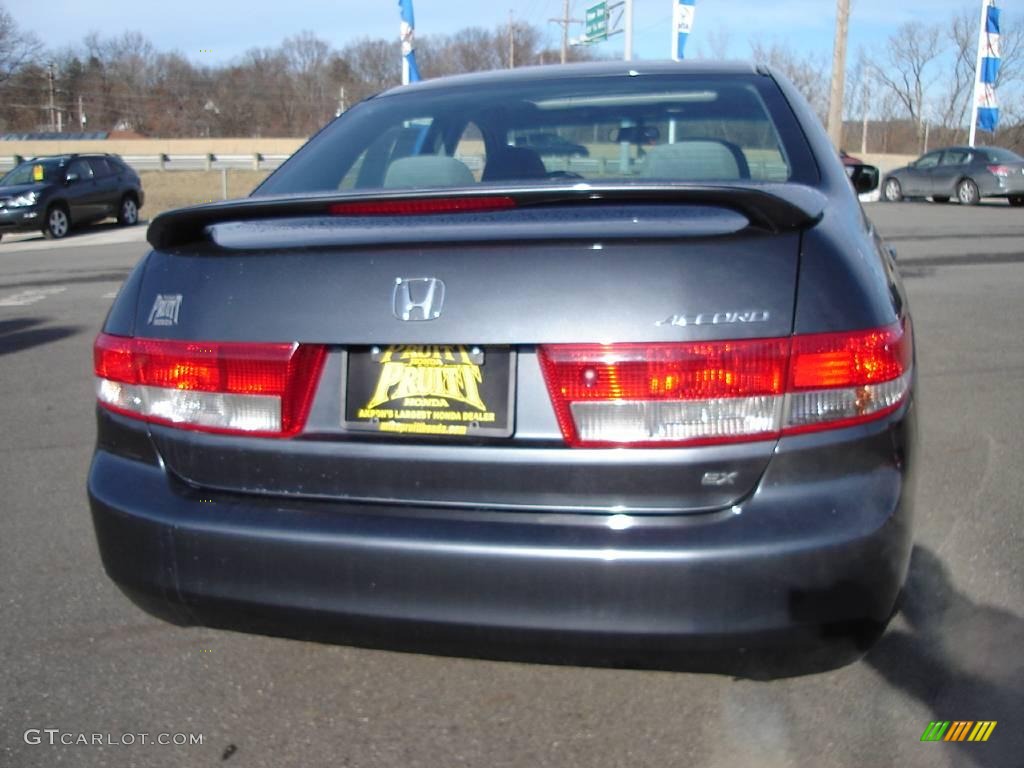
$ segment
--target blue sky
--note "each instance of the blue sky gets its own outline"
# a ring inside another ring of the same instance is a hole
[[[53,48],[78,43],[93,29],[105,35],[131,30],[141,31],[161,50],[178,50],[197,62],[223,63],[236,57],[252,46],[274,46],[287,36],[308,28],[337,47],[360,37],[398,36],[398,0],[292,0],[277,5],[255,0],[189,0],[93,2],[78,0],[7,0],[3,3],[22,28],[31,30]],[[710,36],[728,35],[730,57],[746,58],[752,38],[785,43],[801,53],[811,51],[830,56],[835,10],[834,0],[697,0],[697,14],[687,53],[710,52]],[[506,23],[510,7],[518,18],[549,28],[552,45],[558,40],[556,26],[545,21],[561,13],[561,0],[522,0],[487,4],[474,0],[415,0],[418,34],[449,33],[465,26],[492,26]],[[903,21],[942,22],[958,9],[980,7],[980,0],[852,0],[850,51],[881,46]],[[670,48],[671,0],[635,0],[635,53],[638,58],[668,58]],[[581,18],[594,0],[574,0],[573,17]],[[621,42],[608,42],[600,49],[621,53]]]

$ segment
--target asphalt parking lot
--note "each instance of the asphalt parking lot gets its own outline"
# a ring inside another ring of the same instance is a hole
[[[165,625],[132,606],[102,574],[83,488],[94,436],[90,344],[121,281],[145,250],[144,229],[104,228],[54,244],[35,237],[5,239],[0,245],[0,512],[0,765],[7,766],[390,766],[884,766],[1021,766],[1024,760],[1024,461],[1024,212],[997,203],[968,208],[920,203],[868,205],[868,214],[897,250],[912,301],[919,354],[921,434],[916,543],[903,609],[866,659],[835,671],[763,682],[716,675],[477,660],[326,645]],[[931,720],[994,720],[998,723],[987,743],[920,743],[922,732]],[[202,734],[202,744],[48,744],[45,728],[68,734],[108,734],[115,743],[126,734]],[[24,737],[29,729],[39,730],[41,744]]]

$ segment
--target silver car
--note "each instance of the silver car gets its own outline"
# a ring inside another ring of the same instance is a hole
[[[964,205],[977,205],[982,198],[1007,198],[1011,206],[1018,207],[1024,205],[1024,158],[1007,149],[962,146],[935,150],[924,155],[908,165],[890,172],[882,184],[882,199],[888,202],[897,202],[906,198],[929,197],[936,203],[945,203],[954,197]]]

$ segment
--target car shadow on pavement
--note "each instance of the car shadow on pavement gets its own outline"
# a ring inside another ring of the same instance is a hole
[[[910,694],[930,708],[936,721],[998,721],[987,744],[965,743],[947,746],[965,751],[962,760],[973,760],[979,766],[1022,765],[1024,750],[1024,619],[1008,611],[977,603],[956,588],[944,563],[931,550],[919,545],[914,548],[900,613],[908,629],[891,628],[865,658],[865,662],[878,671],[890,684]],[[928,723],[921,723],[921,732]]]
[[[19,318],[10,320],[0,321],[0,356],[21,352],[34,347],[61,340],[79,333],[83,328],[79,326],[43,326],[46,320],[38,318]]]

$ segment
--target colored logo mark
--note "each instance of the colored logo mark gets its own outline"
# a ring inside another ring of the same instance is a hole
[[[921,742],[932,742],[936,741],[959,742],[967,741],[976,742],[988,741],[998,721],[931,721],[921,737]]]

